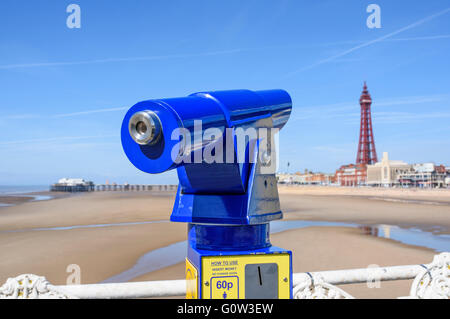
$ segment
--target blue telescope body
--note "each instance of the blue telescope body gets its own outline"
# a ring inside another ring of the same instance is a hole
[[[210,236],[216,236],[217,227],[208,228],[208,224],[221,225],[256,225],[246,229],[246,235],[232,234],[233,238],[253,236],[256,246],[267,246],[268,221],[282,218],[274,170],[269,173],[264,173],[258,160],[252,163],[251,158],[259,158],[261,137],[248,137],[245,143],[245,152],[239,154],[237,138],[239,129],[280,129],[286,124],[291,112],[292,102],[288,93],[283,90],[252,91],[248,90],[231,90],[194,93],[186,97],[142,101],[132,106],[126,114],[121,129],[121,136],[123,148],[129,160],[140,170],[151,174],[159,173],[176,168],[180,182],[171,218],[172,221],[191,223],[191,228],[198,224],[203,225],[192,232],[201,232],[205,247],[211,247]],[[214,154],[221,160],[214,162],[208,162],[201,156],[207,148],[219,143],[229,146],[222,148],[229,150],[231,144],[232,154]],[[213,138],[205,142],[204,136],[212,129],[216,130]],[[275,149],[269,147],[268,159],[275,162]],[[243,239],[242,244],[247,245],[248,241]],[[184,130],[184,134],[178,134],[180,129]],[[201,128],[197,123],[201,119]]]
[[[247,90],[196,92],[186,97],[142,101],[132,106],[126,114],[121,127],[121,136],[123,148],[127,157],[138,169],[153,174],[177,168],[179,184],[171,217],[171,221],[188,223],[188,245],[186,267],[187,298],[292,298],[292,252],[270,244],[270,221],[282,218],[276,179],[276,132],[286,124],[292,110],[292,102],[288,93],[282,90],[251,91]]]

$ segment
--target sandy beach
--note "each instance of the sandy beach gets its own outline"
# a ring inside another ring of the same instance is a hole
[[[38,202],[27,202],[11,207],[0,207],[0,285],[8,278],[24,273],[32,273],[44,276],[53,284],[65,284],[68,276],[66,269],[69,264],[80,265],[82,283],[97,283],[130,269],[145,254],[156,249],[186,240],[186,224],[168,222],[175,194],[167,192],[96,192]],[[438,234],[450,234],[450,191],[446,190],[406,192],[394,189],[362,189],[315,187],[291,187],[281,186],[280,197],[285,220],[324,221],[342,222],[361,225],[387,225],[398,226],[404,229],[413,228]],[[389,239],[366,235],[359,227],[312,226],[303,228],[281,231],[270,236],[273,244],[293,251],[293,262],[294,272],[360,268],[375,264],[382,266],[424,263],[429,263],[436,252],[432,249],[409,245]],[[392,298],[409,294],[410,281],[382,282],[380,289],[368,289],[365,284],[347,285],[342,288],[357,297],[374,298]],[[171,279],[180,279],[184,277],[184,264],[180,260],[173,265],[134,277],[132,281]]]

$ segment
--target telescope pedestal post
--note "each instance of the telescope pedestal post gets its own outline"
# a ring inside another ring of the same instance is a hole
[[[190,223],[188,227],[188,255],[186,259],[186,274],[187,290],[186,299],[285,299],[292,298],[292,257],[291,252],[281,248],[271,246],[269,236],[269,223],[253,225],[203,225]]]

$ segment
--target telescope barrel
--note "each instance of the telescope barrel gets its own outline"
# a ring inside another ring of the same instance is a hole
[[[215,128],[223,134],[226,128],[235,128],[265,118],[271,118],[274,128],[281,129],[287,121],[291,112],[292,102],[288,93],[283,90],[252,91],[248,90],[233,90],[227,91],[198,92],[186,97],[142,101],[131,107],[126,114],[122,124],[121,137],[123,148],[129,160],[139,169],[148,173],[160,173],[177,167],[183,163],[177,162],[177,157],[185,151],[184,147],[189,143],[191,151],[202,150],[204,146],[203,133],[210,128]],[[201,121],[201,129],[198,133],[198,126],[196,121]],[[214,136],[218,140],[225,136]],[[189,137],[182,133],[189,132]]]

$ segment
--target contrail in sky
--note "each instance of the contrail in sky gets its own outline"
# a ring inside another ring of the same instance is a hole
[[[442,35],[426,36],[417,37],[403,38],[386,39],[388,40],[385,40],[391,42],[402,41],[407,41],[426,40],[430,40],[441,39],[450,38],[450,34],[446,34]]]
[[[183,58],[200,57],[221,55],[232,54],[241,52],[241,49],[234,49],[232,50],[216,51],[203,53],[191,54],[179,54],[156,56],[133,57],[125,58],[112,58],[92,60],[79,61],[65,62],[54,62],[36,63],[16,64],[0,65],[0,69],[5,69],[28,68],[32,67],[65,66],[79,65],[92,64],[105,63],[118,62],[129,62],[142,61],[159,60],[177,58]]]
[[[370,41],[358,45],[340,53],[319,61],[310,65],[297,70],[287,74],[285,77],[289,77],[301,72],[315,67],[331,61],[363,48],[382,41],[392,37],[400,33],[416,27],[420,25],[438,17],[445,14],[450,11],[450,7],[446,9],[434,14],[419,20],[411,24],[397,30],[388,34]]]
[[[126,110],[130,107],[128,106],[124,107],[106,108],[94,109],[83,111],[68,113],[64,113],[52,115],[46,115],[29,113],[27,114],[7,115],[1,117],[7,120],[23,120],[41,118],[66,118],[85,115],[100,113],[111,112],[122,111]]]
[[[314,43],[306,45],[295,45],[281,46],[250,48],[243,48],[209,52],[204,53],[179,55],[175,54],[171,55],[121,58],[112,58],[89,60],[80,61],[29,63],[17,64],[0,65],[0,70],[24,68],[49,67],[62,66],[67,66],[93,64],[123,62],[130,62],[147,61],[168,59],[177,58],[184,58],[208,56],[222,55],[239,53],[251,51],[256,51],[270,49],[290,48],[301,47],[314,47],[362,43],[359,41],[350,40],[344,41],[322,43]],[[425,40],[429,40],[450,38],[450,34],[406,38],[386,39],[386,37],[390,37],[404,30],[400,30],[379,39],[364,43],[343,53],[331,58],[333,59],[349,53],[357,49],[383,40],[392,42],[403,41]],[[329,60],[322,62],[320,61],[312,66],[304,68],[305,69],[321,64],[328,61]],[[291,73],[293,74],[301,71],[302,69]]]
[[[0,141],[0,146],[4,145],[27,144],[37,143],[50,142],[65,141],[74,140],[87,139],[104,138],[117,137],[120,135],[116,134],[106,134],[106,135],[84,136],[79,136],[57,137],[48,138],[36,139],[20,140],[10,141]]]
[[[57,114],[51,117],[56,118],[71,117],[75,116],[91,114],[97,113],[110,112],[120,111],[128,109],[130,107],[118,107],[116,108],[107,108],[91,110],[83,111],[79,112],[67,113],[61,114]]]

